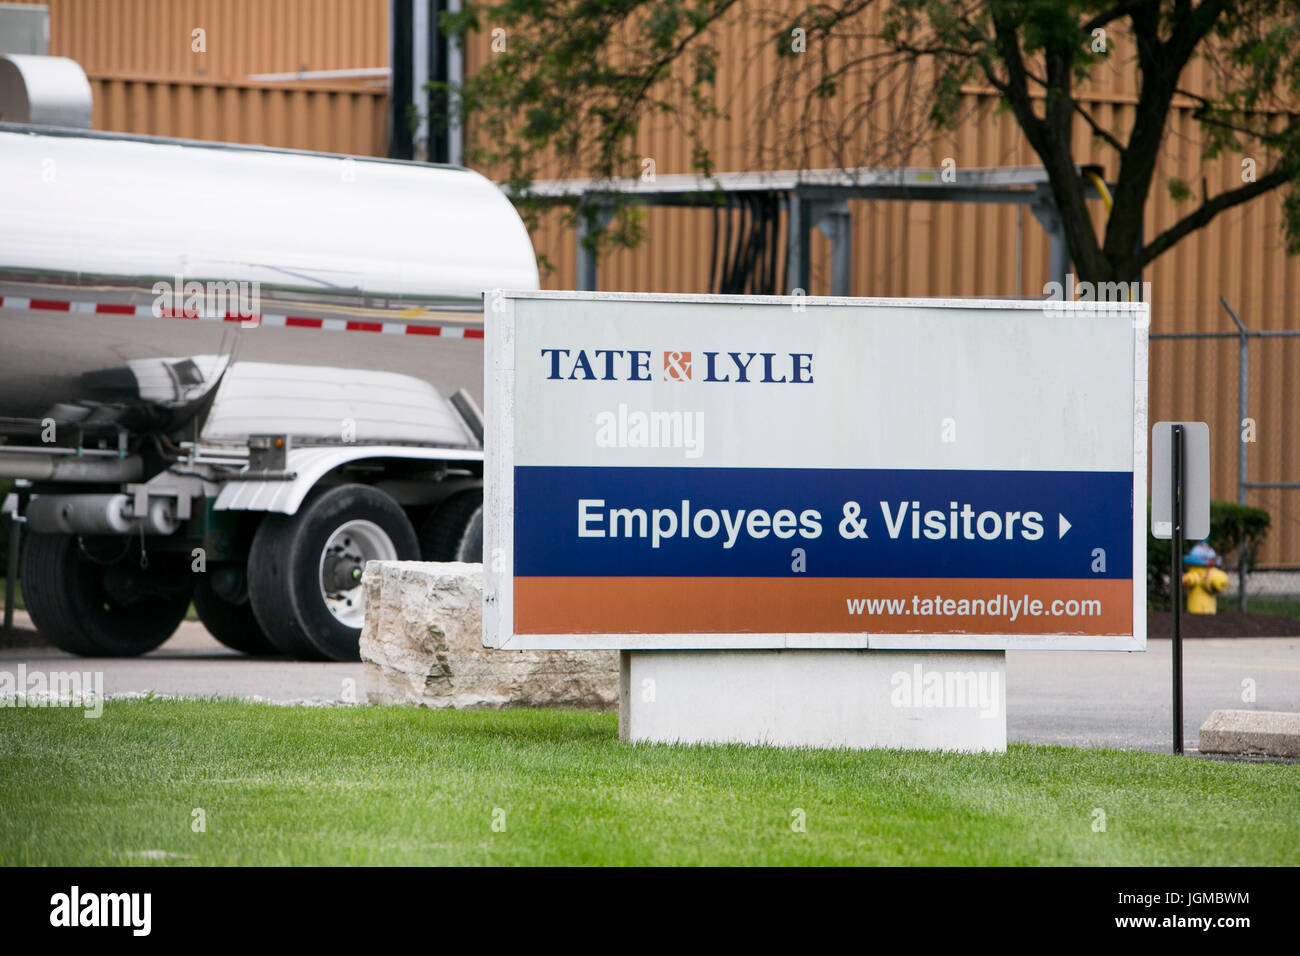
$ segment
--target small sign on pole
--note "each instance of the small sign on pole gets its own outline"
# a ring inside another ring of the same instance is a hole
[[[1171,486],[1172,470],[1172,438],[1174,426],[1181,426],[1183,436],[1183,540],[1201,540],[1208,536],[1210,528],[1209,428],[1205,422],[1156,422],[1152,429],[1151,532],[1156,539],[1167,540],[1172,537],[1173,516]]]

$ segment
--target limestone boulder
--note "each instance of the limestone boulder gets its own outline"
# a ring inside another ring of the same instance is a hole
[[[617,651],[511,651],[486,649],[482,645],[482,607],[483,573],[481,564],[396,561],[371,561],[363,575],[366,615],[360,643],[367,697],[371,703],[450,708],[548,707],[553,706],[605,709],[617,706],[619,668]]]

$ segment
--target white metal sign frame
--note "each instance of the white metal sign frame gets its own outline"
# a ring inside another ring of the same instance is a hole
[[[702,295],[496,290],[485,293],[485,347],[484,646],[505,649],[890,649],[969,650],[1043,649],[1143,651],[1146,646],[1146,563],[1147,389],[1149,304],[963,299],[910,299]],[[793,323],[830,306],[859,306],[916,309],[996,310],[1040,313],[1085,319],[1099,313],[1127,315],[1132,332],[1132,634],[1026,633],[687,633],[516,633],[514,589],[516,527],[515,502],[518,303],[528,300],[661,304],[667,308],[682,305],[784,306]]]

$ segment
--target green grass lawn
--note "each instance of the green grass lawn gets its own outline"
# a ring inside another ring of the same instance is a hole
[[[295,708],[226,701],[110,701],[99,719],[86,719],[79,709],[0,709],[0,864],[123,864],[156,862],[218,864],[1300,864],[1300,766],[1224,763],[1151,754],[1014,745],[1006,755],[781,750],[738,746],[681,748],[620,744],[615,715],[568,711],[426,711],[396,708]],[[192,832],[195,808],[204,810],[207,832]],[[1106,832],[1093,832],[1096,807],[1105,812]],[[806,832],[794,832],[795,810],[803,810]]]
[[[1248,596],[1248,613],[1267,614],[1300,619],[1300,598],[1277,598]],[[1220,605],[1221,609],[1236,610],[1236,600],[1227,601],[1227,608],[1221,599]]]

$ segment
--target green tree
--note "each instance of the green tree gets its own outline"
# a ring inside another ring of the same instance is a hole
[[[754,119],[753,163],[803,166],[814,150],[830,154],[843,169],[901,161],[936,131],[953,130],[964,120],[962,87],[975,82],[991,87],[1045,167],[1078,275],[1093,282],[1128,281],[1156,258],[1224,211],[1285,186],[1284,223],[1289,252],[1300,252],[1300,131],[1294,108],[1300,74],[1300,3],[1277,0],[1150,0],[1146,2],[1079,0],[849,0],[788,4],[768,0],[469,0],[461,13],[443,15],[443,27],[457,36],[497,34],[496,52],[460,86],[439,89],[470,134],[466,159],[503,175],[516,192],[525,189],[542,168],[601,178],[639,173],[633,140],[650,118],[669,118],[688,137],[696,170],[709,175],[715,162],[705,142],[710,124],[727,113],[718,96],[736,78],[718,74],[723,28],[738,16],[763,25],[768,41],[745,58],[771,57],[770,106]],[[1204,159],[1228,154],[1243,160],[1242,183],[1213,194],[1175,179],[1165,184],[1182,212],[1145,238],[1141,225],[1176,96],[1194,101]],[[1109,129],[1090,112],[1080,87],[1109,59],[1136,72],[1138,94],[1129,129]],[[1099,231],[1087,211],[1074,137],[1078,118],[1113,154],[1114,208]],[[635,214],[616,219],[608,241],[632,244],[641,237]],[[1200,91],[1187,88],[1188,71],[1197,58],[1205,62],[1210,83]],[[781,105],[798,102],[792,121]]]

